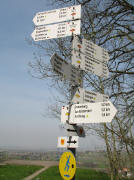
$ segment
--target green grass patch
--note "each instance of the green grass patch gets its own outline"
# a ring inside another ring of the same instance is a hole
[[[110,175],[109,177],[106,173],[95,171],[97,170],[87,169],[83,169],[77,168],[76,173],[75,180],[110,180]],[[60,175],[59,170],[60,169],[56,166],[55,166],[48,168],[48,169],[40,174],[31,180],[38,180],[36,179],[41,180],[63,180]],[[121,179],[124,180],[126,179]]]
[[[77,169],[76,176],[76,180],[83,180],[81,179],[86,180],[110,180],[110,178],[106,173],[100,172],[90,169]]]
[[[94,171],[96,170],[86,169],[79,169],[79,167],[76,171],[76,178],[74,179],[79,180],[110,180],[110,179],[107,174],[100,172]],[[60,175],[58,167],[54,167],[56,166],[52,167],[51,167],[36,177],[31,180],[37,180],[35,179],[40,178],[40,180],[45,180],[43,179],[52,180],[62,180],[61,176]]]
[[[1,166],[0,167],[0,180],[21,180],[26,177],[32,174],[38,170],[44,167],[40,166],[33,166],[29,165],[31,166],[27,165],[3,165]]]

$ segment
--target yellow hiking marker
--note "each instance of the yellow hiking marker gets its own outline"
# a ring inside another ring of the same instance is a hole
[[[59,166],[59,170],[61,175],[64,180],[70,180],[74,177],[76,169],[76,163],[74,155],[69,151],[68,152],[64,152],[61,157],[60,159]]]
[[[79,94],[75,94],[76,97],[79,98],[80,98],[80,95]]]

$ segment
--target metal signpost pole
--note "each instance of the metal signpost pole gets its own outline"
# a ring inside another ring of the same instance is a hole
[[[71,85],[70,89],[71,87],[70,91],[71,91],[70,95],[70,99],[69,112],[70,113],[72,104],[72,100],[76,91],[79,87],[83,88],[83,74],[82,69],[81,71],[79,67],[80,74],[80,76],[82,72],[82,78],[80,84],[81,85],[72,86],[72,83]],[[70,150],[73,154],[76,159],[76,148],[68,148],[68,150]],[[74,41],[73,43],[74,39],[74,34],[72,34],[72,57],[73,55],[73,45]],[[72,135],[70,131],[68,134],[69,135],[69,139],[70,139]],[[76,124],[70,124],[68,121],[69,125],[76,126]],[[75,180],[75,174],[74,177],[73,176],[72,180]],[[70,115],[69,116],[68,120],[69,118],[70,120]]]
[[[68,150],[70,150],[73,154],[76,160],[76,148],[68,148]],[[72,104],[72,100],[74,93],[74,91],[75,87],[71,86],[71,102]],[[74,35],[72,33],[72,46],[73,48]],[[75,174],[74,177],[73,176],[72,180],[75,180]],[[76,4],[76,0],[75,1],[75,6]],[[72,52],[73,54],[73,51]]]
[[[71,109],[72,101],[73,87],[71,83],[70,84],[71,88],[70,86],[71,89],[70,90],[71,92],[70,97],[70,101],[69,104],[70,102],[69,107],[69,112],[70,114]],[[73,153],[73,154],[76,159],[76,148],[66,148],[69,150]],[[69,139],[70,141],[71,135],[72,135],[70,131],[68,133]],[[74,36],[72,32],[72,34],[72,45],[73,43]],[[69,115],[68,120],[68,124],[70,125],[72,124],[69,124],[70,115]],[[74,177],[73,176],[72,180],[75,180],[75,174]]]

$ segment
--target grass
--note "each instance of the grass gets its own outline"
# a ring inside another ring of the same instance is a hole
[[[76,178],[74,179],[79,180],[110,180],[110,179],[107,174],[100,172],[94,171],[96,170],[84,169],[79,169],[79,167],[76,171]],[[37,180],[35,179],[40,178],[40,180],[45,180],[43,179],[52,180],[62,180],[61,176],[60,176],[58,167],[56,166],[52,167],[51,167],[36,177],[31,180]]]
[[[37,166],[19,165],[2,165],[4,166],[0,166],[0,180],[24,180],[22,179],[30,175],[36,171],[42,168],[41,166]],[[76,173],[76,180],[110,180],[110,178],[106,173],[100,172],[94,170],[88,169],[83,169],[77,168]],[[48,169],[31,180],[38,180],[36,179],[43,180],[63,180],[60,175],[59,170],[60,169],[56,166],[55,166],[48,168]]]
[[[77,155],[77,161],[81,163],[78,165],[82,167],[95,168],[108,168],[109,165],[106,153],[104,152],[90,152],[86,151],[88,152],[78,152]]]
[[[36,171],[42,168],[42,166],[33,166],[29,165],[31,166],[27,165],[3,165],[1,166],[0,167],[0,180],[21,180],[26,177],[30,175]]]
[[[106,173],[100,172],[94,170],[88,169],[78,169],[76,173],[76,180],[110,180],[110,178]]]
[[[77,168],[76,173],[75,180],[110,180],[110,178],[106,173],[95,171],[97,170],[87,169],[83,169]],[[60,175],[59,170],[57,166],[55,166],[48,168],[48,169],[40,174],[31,180],[38,180],[36,179],[43,180],[63,180]],[[124,180],[126,179],[121,179]]]

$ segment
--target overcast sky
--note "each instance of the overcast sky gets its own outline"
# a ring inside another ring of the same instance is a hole
[[[15,148],[30,149],[28,148],[37,149],[56,149],[57,145],[57,137],[65,135],[65,131],[60,128],[59,127],[60,122],[53,118],[47,117],[49,116],[44,117],[43,115],[47,108],[48,104],[52,99],[52,94],[54,93],[54,89],[50,89],[47,84],[43,81],[33,78],[28,74],[28,62],[33,59],[33,53],[35,50],[35,48],[29,45],[25,40],[25,38],[29,38],[33,30],[33,24],[32,20],[35,14],[35,13],[52,9],[55,7],[50,6],[49,1],[45,0],[5,0],[1,1],[0,8],[0,21],[1,25],[0,30],[0,148],[4,147]],[[98,141],[94,139],[94,140],[88,136],[87,138],[81,140],[80,149],[93,149],[93,147],[99,146]]]

